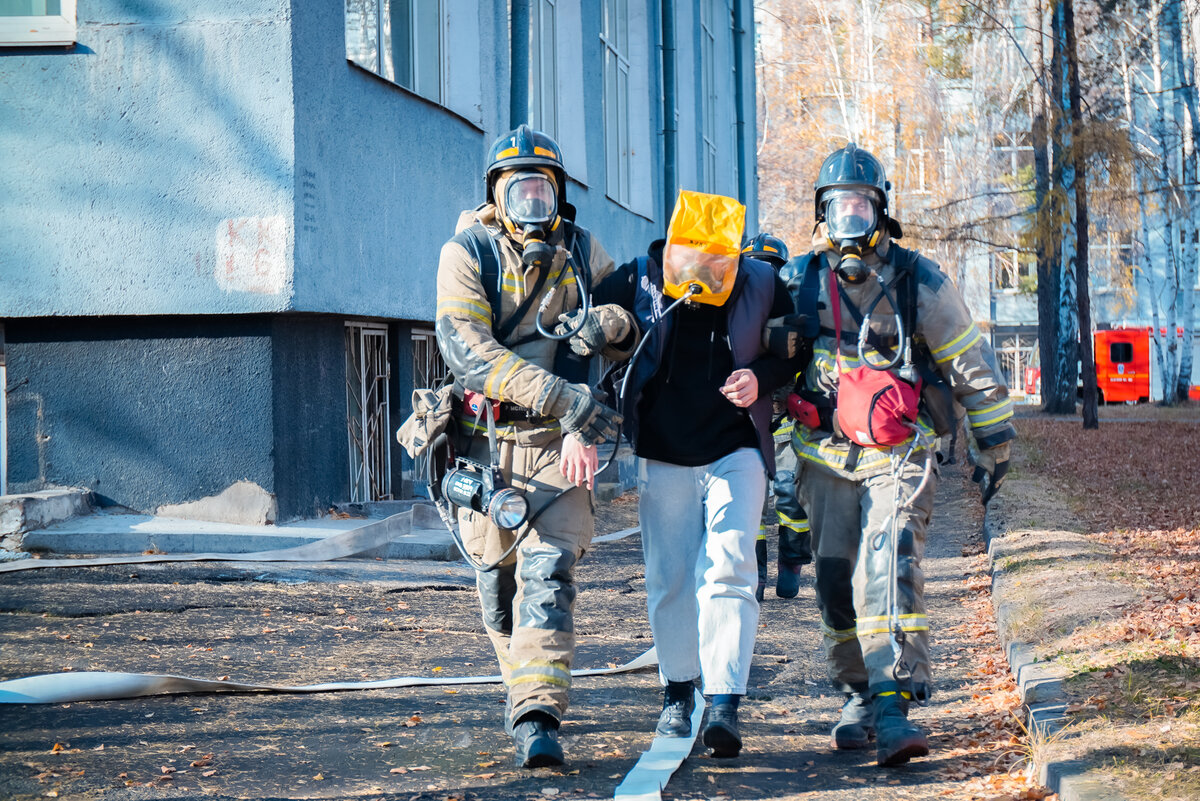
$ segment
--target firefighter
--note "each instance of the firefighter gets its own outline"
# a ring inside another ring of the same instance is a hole
[[[971,433],[981,451],[975,473],[986,504],[1005,477],[1013,434],[1011,403],[987,337],[974,324],[958,290],[935,262],[893,243],[902,234],[899,224],[888,216],[888,183],[878,159],[850,143],[824,160],[815,185],[816,224],[812,248],[789,283],[799,310],[818,309],[821,328],[797,403],[792,443],[798,458],[798,497],[809,516],[815,561],[815,581],[829,675],[847,698],[831,736],[834,748],[866,748],[875,737],[879,765],[896,765],[929,753],[925,734],[906,719],[910,702],[924,703],[930,692],[927,618],[921,562],[935,494],[936,470],[923,457],[935,434],[948,431],[949,395],[966,410]],[[849,440],[862,434],[836,427],[836,404],[863,403],[849,397],[846,377],[862,356],[875,364],[896,360],[906,343],[898,335],[901,324],[911,336],[913,363],[891,373],[919,371],[923,382],[916,435],[895,449],[864,447]],[[861,316],[869,317],[868,344],[858,349]],[[894,570],[896,604],[887,601]],[[912,446],[912,459],[894,460]]]
[[[518,766],[531,767],[562,764],[564,756],[556,734],[567,707],[575,642],[572,609],[576,591],[572,573],[594,534],[592,487],[597,464],[596,444],[616,438],[621,416],[594,396],[588,385],[590,360],[599,353],[615,360],[626,359],[638,340],[633,315],[613,305],[583,309],[587,289],[613,270],[613,261],[595,237],[574,223],[574,209],[566,203],[566,174],[559,146],[548,136],[523,124],[491,145],[485,176],[486,203],[459,216],[456,235],[441,250],[437,279],[436,335],[440,350],[464,395],[464,408],[458,417],[459,452],[484,465],[491,459],[484,405],[494,414],[499,467],[508,486],[522,492],[534,512],[561,493],[528,528],[516,551],[493,570],[476,573],[485,627],[494,647],[507,690],[506,724],[514,740]],[[464,544],[473,557],[487,563],[499,560],[519,532],[502,528],[488,514],[460,508],[458,520]]]
[[[767,527],[776,523],[778,535],[778,548],[776,594],[782,598],[794,598],[798,594],[802,567],[812,561],[809,526],[805,512],[795,498],[795,456],[791,446],[792,421],[786,414],[786,398],[792,388],[790,383],[773,393],[773,434],[775,451],[776,471],[771,488],[775,497],[775,522],[770,517],[769,501],[764,508],[763,521],[756,544],[758,575],[757,600],[761,603],[764,599],[768,575]],[[759,233],[743,249],[742,254],[769,263],[786,280],[785,266],[788,262],[788,248],[782,240],[768,233]]]

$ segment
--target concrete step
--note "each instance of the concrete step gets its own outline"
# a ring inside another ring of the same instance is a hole
[[[0,550],[17,551],[23,549],[23,540],[27,533],[77,516],[90,514],[93,508],[91,491],[81,488],[56,488],[29,493],[0,496]]]
[[[59,554],[139,554],[150,551],[174,554],[203,553],[242,554],[288,548],[313,542],[379,520],[361,518],[304,520],[275,526],[253,526],[127,514],[111,514],[103,511],[26,533],[23,544],[23,550]],[[430,528],[437,516],[421,515],[419,521],[422,528],[395,537],[389,544],[386,557],[392,559],[456,561],[460,556],[446,528]]]

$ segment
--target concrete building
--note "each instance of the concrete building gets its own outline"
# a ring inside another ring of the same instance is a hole
[[[737,195],[748,206],[748,233],[757,229],[751,0],[478,0],[345,0],[345,5],[288,0],[107,2],[2,0],[0,9],[0,362],[7,373],[0,410],[0,492],[26,492],[53,486],[86,486],[106,502],[148,512],[213,496],[244,480],[270,501],[279,520],[320,513],[337,501],[398,497],[405,492],[402,458],[391,434],[406,414],[412,388],[436,380],[440,368],[432,333],[437,253],[461,210],[482,202],[486,147],[501,133],[526,120],[559,139],[573,180],[568,189],[581,224],[595,232],[618,261],[634,257],[663,232],[678,188]]]

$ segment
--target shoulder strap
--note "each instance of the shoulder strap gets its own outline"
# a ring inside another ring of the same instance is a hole
[[[497,340],[503,345],[508,345],[507,339],[535,301],[547,278],[547,271],[541,270],[535,283],[524,300],[507,320],[501,321],[502,308],[501,301],[503,278],[495,244],[491,236],[481,223],[477,223],[455,237],[471,251],[479,268],[480,280],[492,309],[492,329]]]
[[[591,246],[590,236],[581,235],[579,228],[569,221],[563,221],[568,227],[566,233],[572,236],[571,255],[574,260],[585,285],[579,289],[590,293],[592,289],[592,276],[590,264]]]

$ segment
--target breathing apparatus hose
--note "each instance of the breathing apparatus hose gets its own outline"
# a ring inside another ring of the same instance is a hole
[[[898,303],[880,276],[876,275],[876,279],[880,287],[880,292],[871,303],[864,314],[858,333],[857,352],[860,362],[877,371],[887,371],[899,366],[902,362],[907,365],[911,363],[911,348],[907,338],[903,318],[898,309]],[[864,352],[869,332],[871,316],[880,301],[886,297],[893,310],[893,316],[896,322],[898,347],[892,358],[885,362],[877,364],[868,360]]]
[[[591,299],[574,258],[574,243],[578,233],[573,231],[570,247],[566,248],[567,254],[566,264],[567,270],[561,270],[553,284],[547,289],[538,307],[535,319],[536,330],[541,335],[551,340],[558,341],[566,340],[578,334],[586,323],[591,307]],[[568,269],[580,290],[580,311],[578,324],[561,334],[556,334],[546,328],[542,320],[544,314],[557,291],[564,284]]]
[[[886,543],[890,543],[886,605],[890,641],[894,657],[892,677],[901,686],[911,683],[912,669],[903,658],[906,640],[899,608],[899,560],[900,532],[899,520],[902,512],[909,508],[926,488],[931,477],[934,459],[933,450],[926,434],[914,425],[914,434],[902,457],[893,452],[890,456],[892,477],[894,482],[892,512],[869,542],[875,551],[882,549]],[[900,497],[901,486],[900,473],[904,465],[908,462],[918,445],[924,445],[926,452],[926,460],[921,480],[915,490],[901,504]],[[925,701],[912,692],[913,700],[919,705],[924,705]]]

